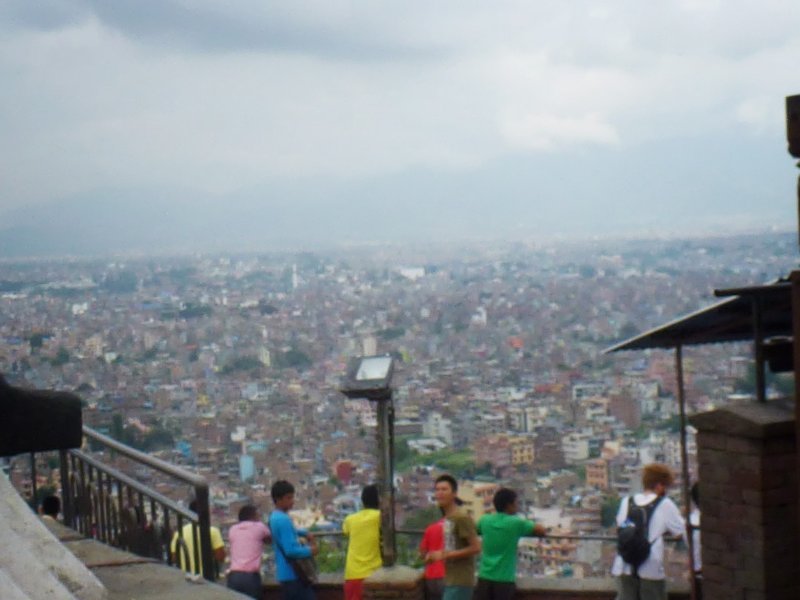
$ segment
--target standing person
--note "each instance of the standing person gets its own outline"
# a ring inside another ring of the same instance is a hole
[[[173,563],[179,563],[181,568],[189,575],[203,575],[202,558],[199,564],[195,565],[195,543],[200,549],[200,542],[199,527],[191,522],[184,525],[181,531],[174,534],[170,546],[170,553]],[[224,561],[226,556],[224,542],[219,527],[210,526],[210,537],[213,555],[217,567]],[[197,513],[198,508],[196,499],[193,499],[188,506],[191,511]],[[181,551],[180,546],[185,546],[186,552]]]
[[[444,549],[427,553],[426,562],[445,561],[445,584],[442,600],[471,600],[475,581],[475,555],[481,551],[480,543],[473,520],[458,504],[457,491],[457,481],[450,475],[445,474],[438,477],[435,482],[434,496],[445,517],[444,530]]]
[[[445,566],[443,560],[426,563],[424,571],[425,596],[426,600],[441,600],[444,588]],[[419,547],[419,551],[423,558],[430,552],[435,551],[441,551],[444,547],[444,519],[442,518],[431,524],[425,530]]]
[[[229,532],[230,550],[230,570],[227,577],[227,587],[255,599],[260,599],[263,595],[261,576],[261,562],[264,544],[271,539],[270,530],[261,520],[257,507],[253,505],[245,505],[238,512],[238,523],[231,527]]]
[[[478,534],[482,536],[482,548],[476,593],[476,600],[512,600],[515,591],[518,540],[523,536],[546,536],[546,530],[543,525],[517,516],[518,508],[518,500],[516,492],[507,488],[500,488],[492,498],[496,513],[483,515],[477,525]]]
[[[643,532],[649,545],[649,555],[639,566],[632,565],[625,561],[618,552],[612,568],[612,575],[618,578],[618,600],[667,600],[666,579],[663,560],[664,554],[664,545],[663,536],[668,533],[677,536],[685,537],[686,531],[684,521],[677,506],[665,493],[674,482],[674,475],[667,465],[656,463],[645,465],[642,475],[643,492],[624,498],[621,503],[616,519],[619,528],[624,528],[632,522],[641,521],[644,525]]]
[[[380,522],[379,495],[377,486],[373,484],[364,487],[361,494],[362,510],[347,516],[342,527],[343,535],[349,539],[346,558],[344,592],[345,600],[361,600],[363,595],[363,581],[373,572],[382,566],[380,547]]]
[[[305,583],[299,579],[289,561],[293,559],[309,558],[317,553],[317,546],[312,535],[304,529],[296,529],[288,513],[293,507],[295,499],[295,489],[289,481],[279,480],[274,483],[271,489],[271,495],[276,508],[269,517],[269,527],[271,531],[276,567],[276,578],[280,585],[283,600],[315,600],[315,594],[310,584]],[[309,545],[299,543],[298,535],[308,539]]]

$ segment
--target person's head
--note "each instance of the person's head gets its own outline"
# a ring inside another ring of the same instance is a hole
[[[60,512],[61,508],[61,504],[60,499],[56,496],[52,495],[48,495],[42,500],[41,509],[43,515],[49,516],[55,519]]]
[[[695,482],[692,486],[690,490],[690,495],[692,500],[695,505],[699,508],[700,495],[699,488],[699,483]]]
[[[240,508],[238,515],[238,519],[240,522],[247,521],[258,521],[259,519],[258,510],[256,506],[248,504]]]
[[[457,503],[457,495],[458,485],[455,478],[448,474],[442,474],[435,480],[434,493],[435,499],[440,508],[445,509]]]
[[[493,498],[493,504],[497,513],[517,514],[518,509],[517,500],[517,494],[514,490],[507,488],[500,488],[495,494]]]
[[[674,483],[674,475],[671,469],[667,465],[659,463],[652,463],[644,466],[642,476],[642,482],[644,490],[654,492],[660,496],[666,494],[667,489]]]
[[[279,480],[272,485],[271,494],[274,504],[279,510],[288,511],[293,507],[295,490],[294,486],[289,482],[285,480]]]
[[[361,501],[364,508],[371,509],[379,509],[379,493],[377,485],[372,484],[364,487],[361,494]]]

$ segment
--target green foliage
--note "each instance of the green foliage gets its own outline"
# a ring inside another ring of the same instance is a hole
[[[188,302],[185,307],[179,311],[178,316],[184,319],[189,319],[198,318],[210,315],[213,311],[211,307],[206,305],[196,305]]]
[[[125,444],[142,451],[152,451],[160,449],[173,447],[175,443],[175,439],[172,432],[160,424],[151,427],[147,433],[143,434],[133,427],[125,427],[122,417],[118,414],[113,415],[109,435],[113,438]]]
[[[315,557],[318,569],[321,573],[340,573],[344,570],[346,555],[346,550],[334,543],[323,538],[318,540],[318,546],[319,550],[317,556]]]
[[[138,286],[138,278],[134,272],[126,270],[120,272],[107,274],[103,282],[102,287],[108,291],[114,293],[130,293],[135,292]]]
[[[293,348],[284,353],[278,353],[274,358],[274,363],[277,368],[293,368],[299,370],[303,370],[309,367],[313,364],[310,357],[299,349]]]
[[[405,333],[405,327],[396,326],[395,327],[391,327],[378,331],[376,335],[383,340],[388,341],[402,337]]]
[[[55,356],[50,361],[53,366],[61,366],[69,362],[70,358],[68,351],[62,345]]]
[[[417,540],[406,536],[396,536],[397,556],[397,561],[399,564],[409,566],[413,568],[420,568],[424,565],[422,558],[419,554]]]
[[[28,339],[31,349],[33,350],[42,348],[45,339],[51,338],[51,334],[47,333],[36,333],[31,335]]]
[[[603,527],[611,527],[615,525],[616,514],[617,514],[621,500],[619,496],[614,495],[605,498],[601,505],[601,523]]]
[[[433,505],[418,509],[409,515],[403,526],[404,529],[424,529],[429,525],[441,519],[441,513],[438,507]]]
[[[476,469],[474,463],[474,456],[472,450],[462,450],[458,451],[446,449],[423,455],[409,449],[405,440],[401,440],[399,444],[395,443],[395,471],[400,472],[405,471],[414,466],[421,465],[434,465],[453,474],[455,477],[474,476]]]
[[[223,367],[221,372],[224,374],[230,374],[239,371],[250,371],[263,368],[263,364],[255,357],[251,356],[242,356],[234,359]]]

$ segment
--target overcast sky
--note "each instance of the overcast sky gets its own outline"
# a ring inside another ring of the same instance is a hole
[[[84,206],[87,198],[122,209],[138,195],[157,195],[161,204],[197,202],[198,209],[243,206],[279,211],[287,202],[302,205],[308,219],[326,214],[326,204],[382,209],[391,204],[396,228],[416,228],[421,220],[468,211],[489,235],[504,235],[509,227],[551,228],[580,214],[600,232],[661,225],[677,231],[696,227],[795,226],[794,188],[797,171],[785,150],[784,96],[800,92],[800,9],[796,0],[531,1],[408,0],[401,2],[146,0],[3,0],[0,9],[0,218],[22,220],[41,206]]]

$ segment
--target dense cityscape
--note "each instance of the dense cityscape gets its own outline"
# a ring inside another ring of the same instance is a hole
[[[375,412],[369,401],[346,399],[337,391],[348,357],[390,352],[396,358],[395,399],[396,512],[399,525],[418,529],[434,519],[431,496],[435,476],[446,471],[460,478],[459,494],[475,519],[491,509],[491,498],[501,484],[520,491],[524,512],[563,536],[609,534],[619,497],[637,489],[642,464],[662,461],[681,474],[674,358],[671,352],[603,353],[613,344],[713,302],[713,288],[774,281],[797,263],[794,235],[764,234],[751,236],[548,244],[488,243],[420,249],[365,247],[326,253],[9,261],[0,263],[0,371],[15,385],[73,391],[84,400],[84,423],[126,443],[201,473],[211,482],[212,520],[226,530],[242,505],[251,501],[268,513],[270,482],[286,478],[298,486],[297,521],[334,531],[357,506],[360,487],[376,479]],[[692,349],[687,355],[687,397],[690,413],[749,399],[753,389],[751,347],[727,344]],[[519,574],[584,577],[609,573],[612,546],[562,537],[520,545]],[[188,501],[187,491],[144,471],[130,473],[175,500]],[[31,489],[30,472],[20,459],[11,466],[12,481],[27,494]],[[681,547],[671,546],[667,568],[674,578],[686,570]],[[42,469],[38,487],[58,486],[58,471]],[[769,393],[782,395],[786,381],[773,377]],[[693,439],[689,435],[690,470],[695,476]],[[104,459],[126,468],[118,456]],[[670,494],[679,501],[680,485]]]

